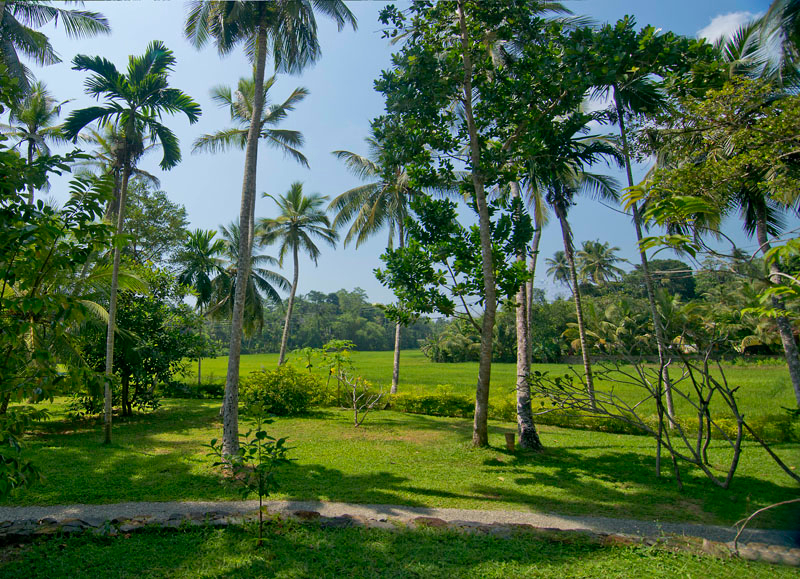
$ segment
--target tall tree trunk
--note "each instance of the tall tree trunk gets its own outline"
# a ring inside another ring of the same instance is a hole
[[[669,375],[667,360],[668,356],[663,327],[655,299],[655,294],[646,251],[642,249],[640,244],[643,238],[641,215],[638,204],[634,204],[632,209],[638,248],[650,311],[653,324],[662,376],[666,401],[666,406],[670,426],[675,416],[671,381]],[[627,178],[629,188],[634,186],[630,159],[630,152],[624,118],[624,110],[619,99],[617,88],[614,86],[614,97],[618,118]]]
[[[116,326],[117,308],[117,300],[121,251],[119,244],[115,244],[113,255],[113,263],[110,296],[109,313],[106,346],[106,354],[104,394],[104,444],[111,444],[112,417],[113,413],[111,384],[113,373],[114,342]],[[119,195],[115,234],[119,236],[123,233],[124,215],[128,183],[131,171],[129,155],[126,145],[126,150],[123,155],[124,160]]]
[[[578,327],[582,358],[585,373],[587,392],[593,409],[595,406],[595,397],[593,379],[591,364],[586,338],[585,325],[575,264],[571,230],[566,218],[564,211],[557,205],[553,206],[560,223],[566,258],[569,266],[570,278],[576,310],[577,323]]]
[[[296,244],[293,247],[293,261],[294,267],[293,280],[287,304],[287,308],[281,342],[278,365],[284,365],[288,340],[290,323],[299,277],[299,263],[298,248]]]
[[[776,322],[783,347],[790,377],[796,398],[798,408],[800,408],[800,358],[792,327],[791,321],[785,316],[777,316]],[[756,234],[762,254],[766,254],[772,247],[768,239],[765,208],[758,208],[757,213]],[[771,283],[775,284],[780,283],[779,268],[774,262],[769,265]],[[785,305],[780,299],[772,297],[772,307],[779,310],[785,310]]]
[[[29,167],[33,165],[34,147],[34,143],[31,139],[28,142],[27,158],[27,162]],[[33,205],[34,197],[34,189],[33,185],[30,181],[27,185],[28,193],[28,203]]]
[[[527,282],[520,285],[516,298],[515,318],[516,322],[517,355],[516,403],[519,444],[521,448],[529,450],[542,450],[543,446],[539,438],[533,419],[529,378],[530,370],[530,354],[527,306]],[[518,199],[520,195],[518,183],[514,182],[511,185],[512,195]],[[518,254],[517,259],[524,267],[525,261],[525,254],[523,250]]]
[[[239,371],[242,342],[246,286],[250,271],[252,246],[257,165],[258,144],[260,129],[258,122],[251,122],[248,132],[240,214],[240,243],[232,317],[228,364],[223,409],[223,426],[222,451],[225,456],[237,453],[239,449],[238,402]],[[254,98],[252,119],[261,119],[264,101],[263,89],[267,41],[266,26],[263,20],[258,27],[256,38],[256,60],[254,84]]]
[[[399,382],[400,356],[400,347],[402,326],[398,320],[395,329],[394,352],[392,379],[390,394],[396,394]],[[404,227],[402,222],[398,224],[398,246],[400,249],[404,248]]]
[[[484,186],[484,180],[480,167],[480,146],[472,108],[472,66],[463,0],[458,0],[457,10],[460,28],[464,73],[463,90],[464,113],[469,135],[470,147],[471,172],[479,220],[479,232],[480,236],[485,307],[481,332],[481,340],[473,431],[473,445],[478,446],[488,446],[488,404],[491,370],[493,342],[493,331],[497,306],[492,247],[490,235],[490,220]]]
[[[202,358],[198,356],[198,387],[200,387],[202,383],[201,376],[201,366]]]
[[[122,410],[121,414],[124,416],[129,416],[130,392],[129,384],[130,384],[129,376],[125,375],[121,375],[121,384],[122,388],[121,395],[121,404]]]
[[[536,227],[531,245],[529,268],[530,279],[526,282],[526,309],[527,321],[528,343],[528,364],[532,364],[532,342],[530,338],[532,334],[533,314],[533,294],[535,275],[542,229],[543,225],[536,223]]]

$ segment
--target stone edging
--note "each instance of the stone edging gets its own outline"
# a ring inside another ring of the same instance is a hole
[[[381,529],[391,531],[428,528],[472,534],[491,535],[500,538],[510,538],[516,534],[524,533],[542,540],[565,542],[581,540],[608,547],[643,545],[674,551],[687,551],[722,558],[733,557],[733,544],[668,534],[658,538],[645,538],[629,535],[600,533],[584,530],[568,530],[538,527],[523,523],[484,523],[461,520],[446,521],[435,517],[421,516],[406,518],[380,516],[376,518],[344,514],[332,517],[324,517],[317,511],[295,510],[287,513],[266,512],[268,520],[292,520],[331,529],[356,527]],[[197,515],[176,513],[160,516],[140,516],[107,520],[91,517],[58,520],[49,517],[38,520],[28,519],[13,521],[0,521],[0,544],[20,542],[46,536],[91,532],[97,535],[114,536],[151,528],[175,529],[186,526],[228,527],[258,520],[257,511],[243,515],[211,510]],[[800,567],[800,549],[752,542],[739,545],[739,555],[742,559]]]

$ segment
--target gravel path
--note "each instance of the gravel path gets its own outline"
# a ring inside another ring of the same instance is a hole
[[[686,535],[721,542],[733,541],[735,529],[729,527],[584,516],[554,515],[534,512],[414,507],[391,505],[371,505],[309,501],[265,501],[269,512],[288,513],[295,511],[315,511],[324,517],[350,515],[376,519],[386,518],[407,521],[421,516],[438,518],[448,522],[463,521],[485,524],[528,524],[535,527],[564,530],[582,530],[600,533],[658,537],[664,534]],[[143,516],[166,518],[172,515],[200,515],[211,512],[233,515],[252,512],[258,509],[258,501],[243,501],[205,502],[137,502],[97,505],[68,505],[17,507],[0,507],[0,522],[51,518],[60,521],[71,519],[102,521]],[[745,530],[740,541],[792,547],[800,546],[800,531],[754,530]]]

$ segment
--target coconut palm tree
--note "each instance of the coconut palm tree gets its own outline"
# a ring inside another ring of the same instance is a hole
[[[25,94],[22,100],[11,107],[8,125],[0,125],[0,133],[8,135],[20,145],[27,144],[27,161],[30,166],[33,162],[35,154],[48,155],[50,151],[48,142],[58,143],[64,140],[60,133],[60,129],[54,123],[60,114],[61,108],[65,102],[59,103],[54,99],[43,82],[38,81],[32,84],[29,92]],[[33,204],[34,192],[33,183],[28,183],[28,202]]]
[[[224,272],[224,264],[221,256],[227,247],[223,239],[214,239],[217,231],[197,229],[190,232],[183,246],[176,255],[175,260],[179,267],[178,282],[193,289],[195,293],[196,303],[196,308],[203,316],[212,298],[214,279]],[[201,359],[198,355],[198,387],[201,383]]]
[[[277,218],[261,219],[257,225],[258,238],[262,244],[267,245],[275,242],[279,242],[278,263],[282,266],[287,253],[291,252],[293,260],[293,280],[287,304],[287,308],[279,355],[279,365],[284,364],[289,332],[289,328],[299,276],[299,253],[301,249],[317,264],[320,253],[312,238],[316,238],[334,247],[338,238],[324,210],[320,209],[328,198],[317,194],[304,196],[301,182],[294,182],[286,194],[277,198],[271,197],[278,205],[279,214]]]
[[[161,41],[152,41],[142,57],[129,57],[128,69],[125,74],[119,72],[114,64],[104,58],[79,55],[73,59],[73,69],[92,73],[86,83],[87,93],[97,99],[105,98],[103,105],[73,111],[62,126],[65,138],[77,141],[80,131],[96,120],[101,128],[113,123],[122,137],[119,153],[121,176],[114,198],[118,198],[118,209],[116,217],[116,235],[123,234],[125,203],[129,178],[145,148],[145,141],[157,141],[164,152],[159,166],[167,171],[180,163],[181,155],[178,140],[172,131],[160,122],[163,114],[184,113],[191,124],[198,120],[201,112],[199,105],[183,92],[168,86],[168,77],[175,63],[174,55]],[[111,438],[111,401],[110,378],[113,371],[113,354],[119,268],[121,249],[117,244],[114,250],[106,350],[106,373],[109,378],[106,382],[105,397],[105,443],[109,445]]]
[[[544,261],[548,266],[546,273],[549,276],[556,282],[569,287],[570,281],[569,265],[564,250],[559,250],[554,253],[553,258],[548,258]]]
[[[800,74],[797,69],[800,64],[800,0],[773,0],[766,14],[755,23],[759,30],[759,46],[771,46],[777,49],[772,51],[766,50],[762,51],[764,65],[764,72],[774,76],[783,87],[796,87],[800,79]]]
[[[544,140],[545,152],[535,163],[532,173],[537,182],[546,190],[545,200],[550,206],[561,227],[565,259],[568,266],[570,284],[574,300],[588,395],[594,404],[594,387],[583,316],[580,289],[578,282],[572,231],[567,218],[569,209],[575,202],[575,197],[581,193],[610,201],[617,201],[618,184],[612,178],[586,171],[584,167],[606,158],[620,159],[615,141],[609,138],[589,135],[588,123],[602,119],[602,114],[577,111],[554,122]]]
[[[333,221],[333,226],[336,230],[351,222],[344,239],[345,247],[355,239],[356,249],[367,239],[388,226],[388,247],[392,248],[396,234],[398,246],[402,248],[405,242],[404,220],[409,216],[409,202],[416,193],[410,186],[408,173],[400,167],[391,171],[391,178],[384,178],[385,173],[379,161],[383,152],[382,144],[373,135],[365,139],[369,155],[365,156],[343,150],[332,151],[337,159],[341,160],[352,174],[362,180],[370,182],[344,192],[330,202],[329,209],[337,212]],[[395,328],[394,358],[391,388],[391,393],[396,393],[399,380],[399,370],[401,325],[398,321]],[[426,191],[436,194],[454,194],[458,188],[442,186]]]
[[[278,273],[266,268],[277,266],[279,261],[271,256],[263,254],[251,255],[251,265],[246,282],[245,322],[243,327],[245,335],[250,335],[263,327],[264,315],[264,301],[274,304],[281,304],[281,298],[277,290],[287,291],[291,288],[288,280]],[[227,263],[219,275],[215,277],[212,283],[212,291],[207,313],[214,318],[229,320],[232,314],[240,259],[238,254],[241,231],[240,224],[233,222],[226,227],[221,225],[220,231],[224,248],[223,255]]]
[[[11,77],[16,78],[24,92],[28,92],[32,78],[30,70],[20,62],[19,53],[30,58],[39,66],[54,64],[61,62],[45,34],[36,30],[50,23],[57,26],[60,22],[69,37],[80,38],[110,33],[110,27],[105,17],[100,13],[84,10],[69,10],[53,6],[54,3],[37,0],[2,0],[0,5],[0,62],[5,64]]]
[[[579,276],[582,281],[587,281],[599,286],[605,286],[609,282],[620,278],[624,271],[614,264],[626,261],[618,257],[615,252],[619,251],[619,247],[611,247],[608,242],[592,241],[587,240],[582,243],[582,249],[577,254],[579,265]]]
[[[356,20],[342,0],[277,0],[267,2],[192,0],[183,32],[198,50],[213,39],[219,53],[225,56],[241,43],[254,66],[254,95],[251,118],[261,119],[263,112],[264,76],[267,56],[271,51],[276,71],[297,72],[320,57],[320,49],[316,32],[315,10],[334,20],[340,31],[348,24],[356,29]],[[254,219],[259,128],[257,124],[251,122],[247,135],[240,218],[242,230],[239,258],[245,267],[239,268],[231,324],[231,337],[225,395],[223,429],[223,451],[225,455],[235,454],[239,449],[238,416],[238,395],[239,367],[245,299],[245,280],[252,250]]]

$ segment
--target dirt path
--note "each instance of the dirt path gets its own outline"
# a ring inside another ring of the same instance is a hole
[[[369,505],[312,501],[266,501],[269,512],[287,514],[299,511],[316,512],[325,517],[348,515],[372,519],[408,521],[418,517],[432,517],[448,522],[469,522],[479,524],[527,524],[538,528],[591,531],[597,533],[628,535],[656,538],[666,534],[704,538],[716,542],[728,542],[733,540],[736,530],[730,527],[600,517],[555,515],[535,512],[413,507],[393,505]],[[155,520],[165,520],[193,515],[198,516],[208,513],[231,515],[250,513],[258,509],[258,501],[195,502],[136,502],[98,505],[65,505],[22,507],[0,507],[0,523],[50,519],[60,522],[71,519],[100,523],[117,519],[129,519],[139,517],[149,517]],[[800,531],[767,530],[756,529],[745,531],[739,541],[750,542],[789,547],[800,547]]]

